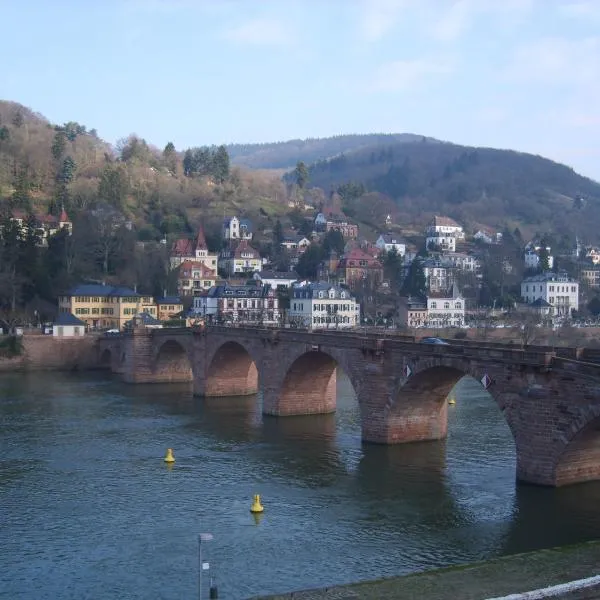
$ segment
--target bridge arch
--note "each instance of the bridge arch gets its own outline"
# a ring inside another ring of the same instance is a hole
[[[600,479],[600,406],[594,405],[585,408],[579,413],[564,436],[562,444],[556,458],[556,464],[554,476],[555,485],[559,486]]]
[[[193,365],[187,350],[180,342],[174,339],[166,339],[159,344],[156,350],[153,365],[153,369],[155,381],[164,382],[189,382],[193,381]]]
[[[398,376],[399,384],[385,408],[383,440],[377,440],[386,443],[401,443],[443,439],[448,435],[448,396],[457,383],[465,376],[469,376],[479,382],[486,372],[479,372],[471,361],[451,358],[436,357],[428,359],[421,360],[408,377]],[[517,423],[514,422],[506,400],[506,391],[495,386],[492,378],[492,385],[486,390],[497,405],[509,427],[516,446],[519,442]]]
[[[250,350],[240,341],[228,340],[217,347],[207,359],[207,371],[204,394],[206,396],[239,396],[257,394],[259,387],[259,370]]]
[[[356,370],[352,369],[343,350],[317,347],[297,351],[287,356],[278,369],[279,377],[274,376],[265,382],[264,391],[263,412],[270,415],[285,416],[332,413],[336,410],[337,380],[337,368],[341,368],[349,379],[358,398],[358,387],[359,383]],[[363,419],[361,410],[361,424]]]

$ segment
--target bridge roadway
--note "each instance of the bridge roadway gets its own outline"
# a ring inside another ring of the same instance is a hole
[[[542,485],[563,485],[600,478],[600,366],[597,352],[585,349],[530,346],[524,348],[501,343],[453,340],[447,345],[419,344],[412,336],[382,335],[383,331],[340,331],[213,326],[198,329],[147,329],[139,326],[128,333],[98,340],[98,362],[132,383],[193,382],[194,393],[200,396],[229,396],[253,394],[262,389],[262,412],[278,417],[333,412],[336,404],[336,369],[341,368],[351,380],[360,406],[362,440],[366,442],[389,444],[441,439],[447,435],[447,397],[458,380],[466,374],[480,381],[497,403],[514,436],[517,458],[517,478]]]

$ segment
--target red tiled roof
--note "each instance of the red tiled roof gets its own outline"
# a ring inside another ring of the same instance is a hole
[[[200,270],[200,278],[216,278],[216,274],[215,270],[210,269],[203,263],[198,261],[194,261],[186,260],[179,267],[179,277],[190,277],[193,270]]]
[[[63,207],[59,218],[59,222],[63,223],[66,222],[70,222],[70,220],[66,212]]]
[[[172,247],[171,254],[177,256],[194,256],[195,252],[194,253],[193,241],[187,238],[183,238],[175,241]]]
[[[242,240],[237,246],[233,254],[234,258],[238,259],[242,258],[241,254],[243,253],[252,254],[251,258],[256,259],[261,258],[259,254],[253,247],[249,245],[247,240]],[[243,258],[248,258],[247,256]]]
[[[198,233],[196,239],[195,249],[203,249],[207,250],[208,249],[205,237],[205,234],[202,225],[200,225],[198,231]]]
[[[461,227],[456,221],[448,217],[442,216],[434,216],[433,221],[433,226],[459,227]]]

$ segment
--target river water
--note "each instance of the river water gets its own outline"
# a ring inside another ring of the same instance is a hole
[[[0,377],[0,597],[15,599],[198,599],[198,533],[211,532],[215,539],[202,545],[203,558],[210,566],[204,573],[204,597],[208,597],[208,576],[214,576],[221,600],[377,578],[600,537],[600,484],[592,483],[556,490],[515,484],[515,451],[510,431],[490,396],[473,380],[463,379],[456,388],[457,405],[449,407],[449,438],[445,441],[390,447],[361,445],[357,401],[346,377],[338,377],[338,409],[335,415],[275,419],[261,416],[259,397],[194,399],[188,386],[160,385],[128,386],[106,375],[11,374]],[[266,510],[258,524],[249,511],[253,493],[260,493]],[[162,461],[167,447],[172,447],[177,461],[171,469]]]

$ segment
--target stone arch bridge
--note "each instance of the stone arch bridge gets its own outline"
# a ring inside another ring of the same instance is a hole
[[[557,349],[541,347],[519,349],[504,345],[457,342],[449,345],[416,344],[413,339],[351,332],[312,332],[290,329],[215,327],[198,330],[137,328],[126,334],[99,339],[98,360],[101,365],[121,375],[126,383],[193,382],[194,394],[202,396],[228,396],[253,394],[263,390],[263,414],[279,416],[301,415],[333,412],[336,404],[336,371],[340,366],[352,382],[360,407],[362,438],[364,442],[390,444],[442,439],[447,433],[447,396],[460,377],[469,375],[480,381],[497,403],[514,437],[517,459],[517,479],[536,484],[558,486],[600,478],[600,364],[582,361],[578,349]]]

